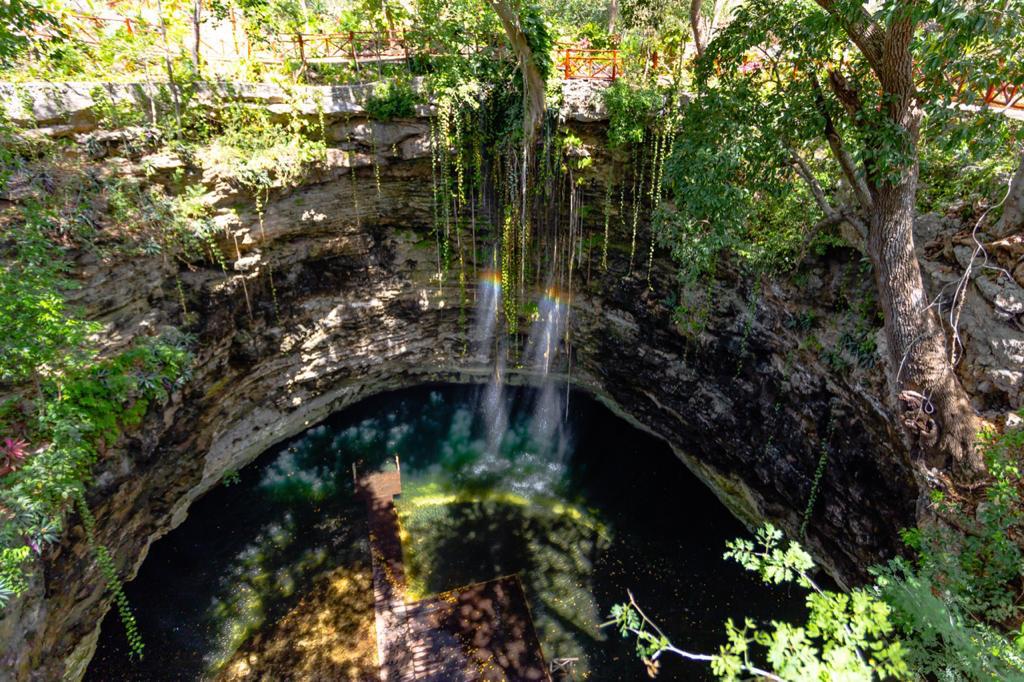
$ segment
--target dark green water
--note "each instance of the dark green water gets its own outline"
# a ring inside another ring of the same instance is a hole
[[[239,473],[237,483],[217,487],[194,505],[186,522],[153,546],[136,580],[126,586],[147,649],[143,661],[128,661],[122,628],[113,612],[104,621],[98,650],[87,680],[194,680],[207,678],[241,646],[265,631],[301,602],[305,609],[315,580],[337,568],[369,566],[364,506],[354,499],[350,465],[356,461],[364,471],[401,457],[404,488],[400,507],[411,587],[428,594],[516,572],[522,577],[546,658],[578,657],[575,680],[641,680],[647,677],[630,644],[599,625],[629,589],[679,647],[712,654],[723,640],[725,618],[798,618],[803,611],[801,590],[763,586],[754,575],[721,558],[727,540],[747,533],[662,442],[634,429],[588,396],[573,392],[561,446],[542,453],[529,437],[534,390],[511,391],[510,431],[499,453],[485,454],[483,428],[476,410],[479,388],[440,386],[401,391],[366,400],[265,454]],[[659,680],[711,679],[704,666],[665,658]]]

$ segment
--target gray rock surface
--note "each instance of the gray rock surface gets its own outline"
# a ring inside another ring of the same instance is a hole
[[[82,253],[74,302],[105,325],[108,348],[122,347],[134,337],[183,323],[177,288],[180,280],[198,339],[194,379],[104,454],[88,497],[97,519],[97,534],[125,576],[135,575],[151,543],[185,520],[192,502],[272,445],[316,423],[332,412],[381,391],[431,381],[483,382],[491,371],[471,349],[466,319],[472,318],[474,290],[464,299],[455,274],[436,279],[429,140],[424,123],[354,124],[398,143],[401,158],[379,166],[383,179],[378,192],[367,139],[357,137],[355,163],[340,148],[298,187],[274,190],[261,225],[253,211],[228,209],[233,202],[252,203],[216,173],[204,177],[216,222],[230,237],[228,273],[215,264],[188,270],[157,256],[97,261]],[[805,542],[836,578],[849,584],[864,577],[864,567],[893,555],[899,545],[897,531],[913,522],[918,492],[895,423],[887,409],[881,366],[839,372],[823,352],[840,346],[845,300],[872,287],[859,273],[859,254],[841,248],[809,264],[803,286],[772,281],[751,303],[752,282],[730,274],[710,289],[681,290],[671,264],[656,258],[650,289],[645,276],[629,275],[628,249],[612,248],[607,272],[595,266],[572,299],[572,381],[636,425],[664,438],[735,514],[752,525],[767,517],[796,533],[822,453],[830,455]],[[111,604],[75,518],[65,540],[39,564],[33,588],[10,606],[0,624],[0,679],[41,680],[81,677],[95,646],[98,625]],[[999,297],[972,287],[963,316],[965,356],[959,371],[980,408],[998,412],[1020,403],[1021,334],[993,313]],[[956,263],[928,259],[924,270],[934,291],[956,276]],[[706,323],[696,332],[677,318],[676,304],[683,301],[707,309]],[[280,91],[259,86],[244,96],[270,104],[285,102]],[[174,170],[173,160],[145,157],[134,165]],[[629,234],[612,234],[616,245],[629,244]],[[595,154],[594,178],[601,177],[601,157]],[[808,331],[800,327],[805,319],[820,320]],[[530,377],[512,372],[513,381],[528,382]]]

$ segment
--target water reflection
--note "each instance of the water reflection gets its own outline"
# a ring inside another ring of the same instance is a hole
[[[674,638],[700,649],[714,650],[722,638],[725,617],[782,615],[798,606],[799,597],[763,589],[749,573],[720,559],[725,540],[745,532],[664,445],[633,429],[586,396],[575,396],[559,442],[538,440],[534,420],[537,391],[506,391],[508,426],[498,448],[488,447],[487,422],[476,409],[483,389],[444,387],[404,391],[366,401],[272,451],[242,471],[239,484],[219,487],[194,505],[188,521],[154,546],[137,579],[126,586],[148,648],[144,661],[129,663],[119,623],[108,616],[88,679],[362,679],[373,666],[373,619],[365,507],[353,496],[352,463],[365,472],[401,457],[404,492],[398,502],[411,599],[510,574],[520,574],[546,658],[579,658],[575,672],[579,679],[636,680],[645,674],[628,644],[597,627],[630,588]],[[700,679],[707,673],[702,667],[666,661],[664,679]]]

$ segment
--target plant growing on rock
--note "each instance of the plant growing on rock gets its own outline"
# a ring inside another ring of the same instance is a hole
[[[61,235],[59,210],[32,201],[21,207],[20,215],[3,225],[4,266],[0,271],[0,325],[6,332],[0,340],[0,386],[9,398],[0,409],[0,433],[5,438],[0,445],[0,603],[25,591],[33,558],[40,556],[59,539],[73,503],[91,477],[93,464],[126,430],[139,425],[151,403],[166,401],[171,393],[190,377],[190,336],[174,334],[140,340],[117,352],[101,356],[94,335],[101,326],[76,317],[68,308],[61,292],[70,285],[65,276],[66,264],[57,240]],[[108,585],[118,584],[108,556],[100,545],[94,546]],[[131,620],[124,621],[131,635]]]
[[[808,597],[809,618],[805,626],[774,622],[769,632],[747,618],[742,627],[727,623],[728,642],[715,654],[694,654],[671,643],[632,599],[613,608],[612,621],[624,637],[636,638],[638,652],[653,673],[658,671],[658,659],[666,653],[709,663],[718,677],[731,680],[750,674],[774,680],[870,679],[1024,680],[1024,608],[1019,604],[1020,586],[1024,580],[1024,560],[1017,539],[1024,528],[1024,503],[1021,496],[1024,426],[1017,425],[999,434],[983,432],[980,447],[994,478],[984,490],[984,500],[974,513],[965,501],[935,493],[932,500],[938,517],[929,524],[903,532],[915,556],[911,559],[899,557],[870,570],[875,580],[846,594],[823,591],[809,577],[813,561],[794,541],[783,547],[782,533],[768,524],[757,533],[757,541],[737,540],[730,543],[726,558],[734,559],[772,585],[792,581],[812,590]]]
[[[372,94],[367,100],[364,107],[368,116],[374,120],[383,121],[389,121],[395,118],[407,118],[415,115],[415,107],[419,102],[419,98],[409,83],[398,80],[393,80],[376,85]]]
[[[1024,13],[987,3],[893,1],[870,9],[858,2],[767,2],[751,0],[737,6],[731,23],[715,35],[697,62],[698,94],[683,115],[684,132],[667,176],[678,211],[676,219],[665,223],[664,238],[684,264],[700,258],[710,261],[723,252],[743,253],[745,229],[763,206],[781,206],[787,197],[799,196],[801,205],[816,208],[817,220],[808,220],[806,210],[787,224],[796,228],[796,242],[844,224],[857,233],[871,261],[888,343],[891,391],[901,404],[907,437],[918,459],[940,464],[960,483],[971,483],[984,473],[984,463],[973,442],[978,422],[950,363],[946,339],[934,307],[927,298],[913,246],[913,211],[918,185],[920,151],[923,145],[945,145],[977,121],[955,104],[977,95],[975,83],[1018,82],[1017,66],[999,58],[1019,45]],[[922,128],[926,113],[953,134],[936,135],[935,127]],[[958,93],[956,81],[972,85]]]

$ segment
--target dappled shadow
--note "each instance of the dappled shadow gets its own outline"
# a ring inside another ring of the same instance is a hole
[[[470,681],[549,680],[546,666],[532,621],[525,593],[517,576],[509,576],[482,583],[474,584],[415,603],[407,608],[407,617],[419,649],[409,652],[414,656],[420,656],[424,662],[418,669],[417,679],[441,682]]]
[[[578,670],[586,670],[589,656],[604,636],[599,627],[601,614],[592,594],[593,570],[596,554],[609,543],[599,526],[577,509],[563,507],[555,501],[524,503],[487,498],[480,500],[406,509],[401,502],[403,529],[408,537],[406,542],[407,572],[418,593],[448,592],[462,585],[488,580],[491,576],[516,574],[521,578],[534,623],[547,658],[579,658]]]
[[[534,446],[528,422],[536,394],[528,391],[509,404],[510,427],[499,451],[489,451],[474,418],[475,389],[427,388],[372,399],[270,452],[240,473],[238,484],[218,487],[194,505],[184,525],[153,546],[137,580],[126,586],[148,648],[143,662],[130,662],[116,614],[107,620],[88,680],[197,680],[218,673],[244,679],[351,679],[373,665],[376,638],[366,639],[367,622],[375,620],[369,588],[360,598],[327,586],[341,567],[368,574],[371,566],[369,535],[387,539],[381,550],[392,568],[384,600],[398,602],[394,623],[418,622],[421,646],[395,649],[412,665],[419,651],[421,668],[445,651],[466,670],[516,665],[520,628],[498,632],[486,594],[459,604],[460,589],[504,576],[518,576],[546,660],[575,658],[574,679],[639,680],[645,675],[631,643],[598,626],[629,588],[674,641],[710,653],[724,640],[725,617],[788,618],[803,599],[763,585],[742,567],[721,560],[725,539],[745,534],[742,528],[662,443],[626,427],[593,401],[573,395],[571,417],[574,445],[564,461]],[[395,452],[401,456],[403,493],[377,509],[390,520],[371,529],[365,503],[355,497],[352,466],[365,473],[393,466]],[[663,660],[662,678],[692,680],[711,679],[707,666]],[[479,643],[457,637],[461,613]],[[354,656],[346,660],[334,643],[343,640]],[[434,679],[458,680],[449,670]],[[412,642],[408,629],[397,641]]]
[[[223,682],[262,679],[344,680],[355,682],[372,679],[376,676],[376,643],[373,613],[371,574],[367,568],[344,569],[340,568],[317,578],[311,590],[282,618],[244,643],[215,679]]]

